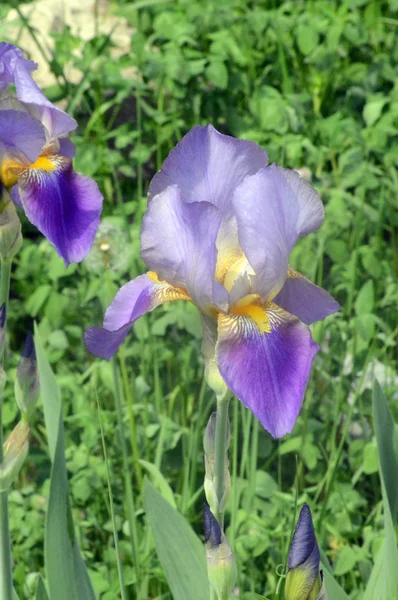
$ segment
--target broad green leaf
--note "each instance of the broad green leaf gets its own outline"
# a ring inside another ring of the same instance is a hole
[[[45,561],[50,597],[59,600],[95,600],[95,595],[77,543],[69,501],[68,483],[64,452],[64,435],[60,392],[42,346],[37,326],[35,324],[35,343],[46,427],[48,435],[49,448],[52,466],[45,535]]]
[[[357,315],[367,314],[372,313],[374,306],[374,285],[372,280],[369,280],[362,286],[358,294],[357,298],[355,302],[355,310]]]
[[[13,600],[19,600],[19,598],[14,588],[13,590]]]
[[[146,513],[154,538],[159,559],[164,569],[171,592],[174,600],[209,600],[209,587],[204,547],[185,519],[163,497],[147,479],[144,485],[144,496]]]
[[[153,464],[145,460],[142,459],[138,462],[146,469],[150,475],[155,486],[160,491],[162,495],[169,503],[172,507],[176,509],[177,507],[175,502],[173,493],[169,485],[164,477],[157,467]]]
[[[38,582],[36,593],[36,599],[34,600],[49,600],[47,592],[43,581],[41,577],[39,577]]]
[[[398,462],[396,454],[394,450],[394,422],[386,399],[377,380],[375,380],[373,390],[373,418],[379,454],[380,466],[393,521],[395,521],[398,515]]]
[[[319,36],[317,31],[311,26],[307,24],[300,24],[297,28],[297,43],[300,50],[302,54],[306,56],[315,50],[319,43]]]

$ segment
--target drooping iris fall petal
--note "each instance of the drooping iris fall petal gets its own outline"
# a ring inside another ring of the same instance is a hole
[[[310,330],[296,318],[271,303],[265,307],[257,306],[255,310],[249,309],[247,315],[218,315],[218,339],[216,350],[218,368],[227,385],[270,433],[275,437],[281,437],[292,430],[300,410],[314,357],[319,348],[312,339]]]
[[[87,348],[92,354],[109,360],[120,346],[134,322],[144,314],[149,312],[163,303],[178,300],[190,300],[185,290],[175,288],[164,281],[159,281],[155,274],[149,273],[138,277],[123,286],[118,292],[105,314],[103,328],[91,327],[86,330],[84,340]]]
[[[73,170],[71,160],[55,155],[39,158],[34,164],[27,167],[16,165],[8,170],[15,175],[19,185],[20,200],[28,218],[47,238],[55,247],[67,266],[70,262],[78,262],[87,254],[92,244],[99,222],[99,218],[102,208],[102,197],[95,182],[88,177],[78,174]]]
[[[339,310],[340,306],[327,291],[313,283],[297,272],[289,268],[288,273],[288,278],[284,284],[278,295],[274,298],[274,302],[287,311],[295,315],[304,323],[308,325],[323,319]]]

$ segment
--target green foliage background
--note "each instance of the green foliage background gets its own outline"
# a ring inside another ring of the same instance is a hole
[[[46,92],[77,118],[80,126],[73,139],[77,146],[76,169],[95,178],[105,196],[104,216],[111,223],[91,258],[66,270],[52,247],[24,220],[24,245],[14,264],[10,311],[11,349],[17,353],[35,318],[62,392],[66,451],[72,510],[80,543],[98,598],[112,600],[119,595],[118,573],[97,406],[99,400],[110,469],[116,522],[128,598],[170,598],[164,572],[157,558],[144,512],[142,478],[144,472],[201,534],[201,507],[203,499],[202,431],[215,402],[204,385],[200,353],[200,322],[191,305],[168,305],[140,320],[125,345],[118,364],[134,495],[139,584],[124,502],[124,475],[117,433],[112,365],[92,358],[85,351],[81,338],[87,325],[100,324],[104,309],[120,285],[145,270],[139,255],[139,233],[149,181],[173,146],[193,125],[212,123],[223,132],[255,141],[266,148],[271,161],[290,168],[306,169],[326,205],[326,221],[319,232],[300,241],[294,251],[291,265],[334,295],[342,305],[341,313],[312,328],[320,347],[303,409],[293,433],[280,441],[272,440],[237,401],[233,401],[231,469],[235,491],[227,508],[227,533],[238,559],[240,597],[249,600],[274,592],[289,541],[297,485],[299,502],[308,501],[313,510],[318,539],[332,565],[334,575],[352,600],[361,600],[383,537],[382,494],[378,474],[379,463],[372,416],[371,391],[373,376],[378,376],[396,420],[398,415],[397,364],[398,86],[398,0],[287,1],[245,0],[144,0],[109,4],[108,11],[127,21],[134,31],[128,51],[118,60],[113,59],[111,38],[102,34],[85,43],[80,57],[73,52],[80,43],[67,28],[55,34],[55,54],[43,51],[59,82]],[[43,573],[43,528],[49,489],[50,464],[42,411],[37,409],[28,461],[10,497],[15,577],[20,598],[33,598],[38,572]],[[3,422],[10,430],[18,411],[9,385]],[[82,74],[80,82],[74,85],[63,75],[71,59]],[[34,35],[38,24],[18,14],[19,31]],[[132,430],[141,464],[133,460]],[[3,38],[11,40],[4,20],[1,27]],[[2,3],[0,14],[5,17],[12,6]],[[35,61],[44,61],[39,47]],[[15,370],[17,356],[10,359]]]

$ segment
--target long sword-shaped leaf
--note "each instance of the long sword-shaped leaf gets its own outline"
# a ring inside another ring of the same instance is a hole
[[[168,583],[174,600],[208,600],[210,596],[204,546],[181,514],[180,515],[147,479],[144,485],[145,510],[154,538],[159,559],[165,571]]]
[[[398,555],[397,538],[394,527],[393,512],[397,500],[395,487],[397,483],[394,479],[398,474],[396,470],[396,458],[393,443],[393,422],[387,401],[377,381],[375,381],[373,391],[373,413],[380,460],[380,476],[382,487],[385,537],[374,566],[364,596],[364,600],[398,600]],[[386,477],[389,483],[387,488]]]
[[[69,501],[69,495],[67,473],[64,452],[64,435],[60,392],[48,361],[44,352],[37,327],[35,325],[35,344],[46,427],[48,436],[50,455],[52,462],[50,489],[46,522],[45,545],[45,559],[50,598],[58,600],[95,600],[95,595],[81,555],[75,533]]]
[[[388,499],[392,518],[394,522],[398,515],[398,459],[394,450],[394,423],[387,400],[377,380],[375,380],[373,390],[373,418],[375,431],[379,453],[381,470]]]

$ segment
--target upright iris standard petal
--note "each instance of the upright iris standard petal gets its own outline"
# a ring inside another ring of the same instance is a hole
[[[55,155],[46,157],[40,157],[31,167],[21,167],[17,165],[10,170],[18,180],[21,202],[28,218],[47,238],[56,248],[59,254],[64,260],[66,265],[72,262],[78,262],[87,254],[92,244],[99,221],[103,199],[95,182],[91,179],[73,171],[71,160]]]
[[[287,277],[289,255],[299,236],[304,235],[320,226],[324,217],[323,205],[316,191],[296,173],[289,172],[273,165],[245,179],[235,191],[233,198],[233,205],[237,220],[240,245],[256,274],[258,285],[257,291],[264,300],[270,300],[280,291]]]
[[[216,351],[219,370],[227,385],[270,433],[277,438],[289,433],[293,428],[302,403],[313,360],[318,348],[312,339],[310,330],[296,318],[271,303],[267,305],[248,309],[246,314],[218,315],[218,341]]]
[[[0,161],[2,180],[4,175],[4,170],[7,165],[7,160],[18,160],[26,164],[34,162],[39,155],[45,143],[45,135],[43,126],[39,121],[26,112],[15,110],[0,110]]]
[[[323,584],[323,577],[319,570],[320,562],[320,555],[319,548],[317,543],[310,509],[308,505],[304,504],[295,530],[289,552],[287,568],[288,568],[285,587],[285,594],[286,600],[327,600],[326,591]]]
[[[219,300],[226,300],[228,296],[214,280],[214,275],[217,257],[216,248],[216,239],[222,216],[219,210],[208,202],[196,202],[188,204],[183,201],[180,191],[176,186],[170,186],[151,201],[144,217],[141,235],[141,256],[149,268],[158,274],[160,279],[164,279],[175,286],[187,288],[194,303],[205,310],[213,304],[213,291],[223,294]]]
[[[3,91],[11,83],[15,84],[18,100],[32,107],[35,116],[41,121],[48,131],[50,138],[56,138],[62,135],[65,135],[77,127],[76,121],[60,109],[52,104],[44,95],[31,76],[32,71],[37,68],[36,63],[25,59],[21,50],[10,44],[4,43],[0,43],[0,91]]]
[[[308,325],[323,319],[339,310],[340,306],[327,291],[311,282],[302,275],[289,267],[288,272],[288,278],[278,295],[274,298],[274,302],[282,308],[298,317],[304,323]]]
[[[268,158],[266,152],[255,143],[220,134],[211,124],[205,127],[199,126],[192,129],[170,153],[159,172],[155,176],[152,181],[149,192],[150,200],[171,185],[178,185],[185,202],[209,202],[218,207],[224,214],[229,211],[233,191],[244,179],[248,175],[253,174],[268,164]]]
[[[122,287],[105,313],[103,328],[91,327],[86,330],[84,340],[87,348],[92,354],[109,360],[117,350],[124,340],[133,323],[142,315],[149,312],[158,306],[168,301],[189,300],[189,297],[185,290],[175,288],[163,281],[159,281],[154,273],[149,273],[138,277]]]

